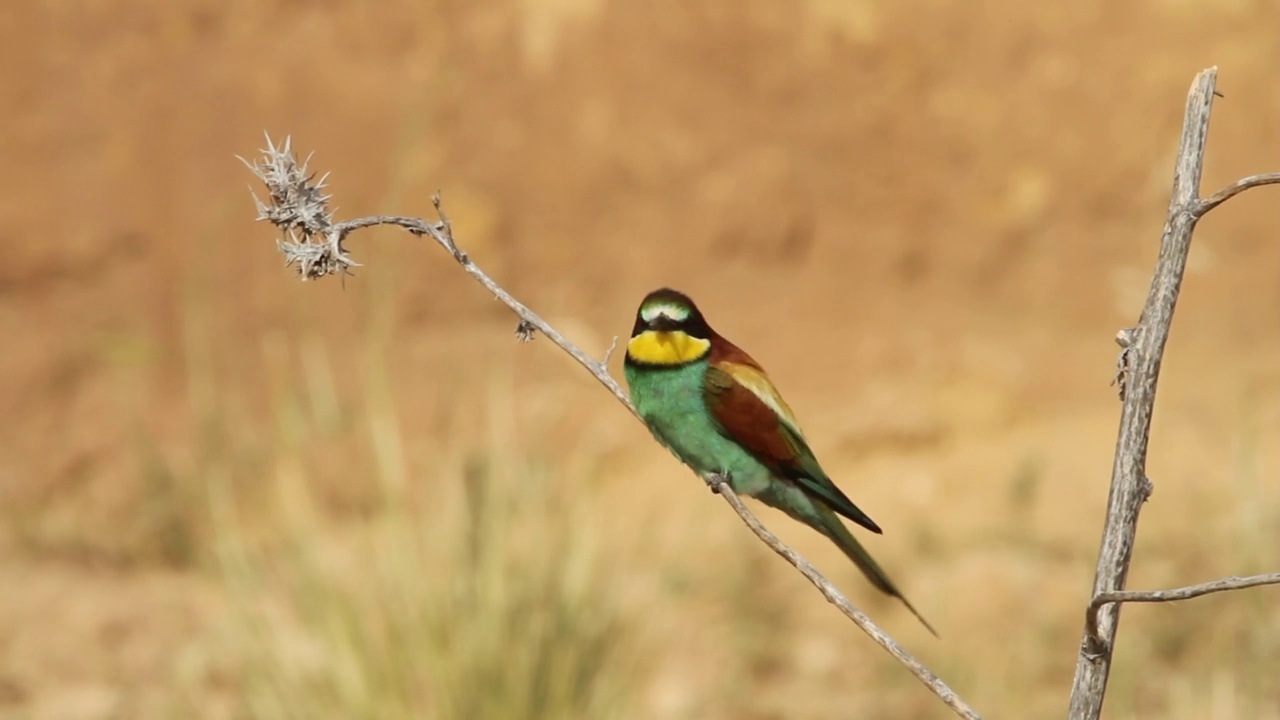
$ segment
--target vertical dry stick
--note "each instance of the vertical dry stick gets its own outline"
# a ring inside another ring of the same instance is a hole
[[[1182,135],[1176,161],[1173,190],[1153,280],[1137,327],[1120,335],[1124,361],[1122,384],[1123,406],[1113,468],[1106,518],[1092,595],[1124,589],[1131,558],[1140,508],[1151,493],[1151,483],[1145,474],[1147,447],[1158,376],[1195,224],[1202,213],[1198,196],[1206,139],[1216,79],[1216,67],[1201,72],[1195,78],[1188,97]],[[1099,612],[1096,636],[1087,626],[1081,642],[1070,702],[1069,720],[1095,720],[1099,717],[1109,676],[1121,605],[1115,602]]]

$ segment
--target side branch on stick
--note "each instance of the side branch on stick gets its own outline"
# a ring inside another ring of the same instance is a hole
[[[1202,216],[1231,198],[1249,189],[1271,184],[1280,184],[1280,173],[1266,173],[1247,177],[1240,180],[1227,187],[1208,198],[1200,201],[1195,211],[1198,216]]]
[[[1182,601],[1220,592],[1237,590],[1276,584],[1280,584],[1280,572],[1246,577],[1229,577],[1185,587],[1148,591],[1115,591],[1098,594],[1092,598],[1086,611],[1086,626],[1089,632],[1096,634],[1099,611],[1103,606],[1114,603],[1138,602],[1149,603]]]

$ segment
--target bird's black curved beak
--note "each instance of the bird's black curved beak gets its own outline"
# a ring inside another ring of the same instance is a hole
[[[681,323],[665,315],[659,315],[647,324],[650,330],[662,332],[668,332],[681,329]]]

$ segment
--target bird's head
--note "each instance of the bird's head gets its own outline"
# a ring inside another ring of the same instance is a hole
[[[628,346],[626,360],[633,365],[654,366],[679,366],[702,359],[709,354],[714,334],[692,300],[681,292],[664,288],[649,293],[640,304]]]

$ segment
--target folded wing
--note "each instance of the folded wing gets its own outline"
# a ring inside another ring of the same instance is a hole
[[[877,534],[882,530],[844,494],[823,471],[806,442],[790,409],[760,367],[749,360],[745,362],[713,362],[706,372],[703,393],[706,403],[723,434],[743,447],[779,477],[795,482],[799,487],[838,513]]]

